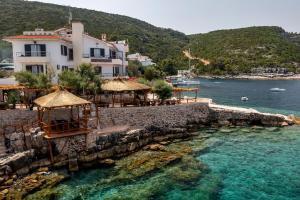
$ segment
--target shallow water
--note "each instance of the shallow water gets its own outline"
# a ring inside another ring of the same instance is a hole
[[[199,135],[189,141],[179,141],[167,147],[171,154],[177,154],[184,147],[190,147],[193,151],[189,154],[184,154],[181,161],[173,162],[167,165],[162,165],[161,161],[157,162],[151,161],[166,156],[144,150],[118,161],[116,167],[87,170],[74,174],[71,179],[50,190],[40,191],[50,199],[75,200],[83,199],[87,200],[110,199],[135,199],[139,200],[148,199],[159,199],[175,200],[179,199],[196,200],[216,199],[225,200],[244,200],[248,199],[271,200],[300,200],[300,127],[295,126],[284,128],[241,128],[214,130],[199,130]],[[246,81],[224,80],[201,80],[201,89],[200,96],[212,98],[218,103],[248,107],[253,107],[261,111],[267,112],[300,115],[300,81]],[[286,92],[273,93],[268,90],[275,87],[286,88]],[[37,193],[28,197],[27,199],[41,199],[41,194]],[[248,96],[249,102],[240,101],[240,96]],[[143,163],[139,161],[148,159],[148,162]],[[47,199],[44,195],[42,199]]]
[[[288,127],[286,128],[242,128],[214,130],[200,130],[198,136],[189,141],[181,141],[171,145],[171,149],[181,148],[187,146],[193,149],[193,153],[184,155],[181,161],[154,169],[148,170],[149,165],[141,165],[131,170],[123,167],[135,163],[140,158],[145,158],[149,151],[143,151],[118,161],[117,167],[102,169],[85,170],[76,174],[69,180],[59,185],[51,191],[59,199],[69,200],[74,199],[85,199],[89,200],[104,199],[167,199],[171,200],[180,199],[212,199],[231,200],[256,199],[267,200],[272,199],[293,200],[300,199],[300,127]],[[29,199],[35,199],[33,194]]]

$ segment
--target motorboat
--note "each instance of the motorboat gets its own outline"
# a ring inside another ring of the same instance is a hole
[[[200,81],[194,80],[181,80],[176,83],[179,85],[200,85]]]
[[[280,88],[271,88],[270,91],[273,92],[282,92],[286,91],[286,89]]]
[[[241,101],[248,101],[250,99],[247,97],[241,97]]]

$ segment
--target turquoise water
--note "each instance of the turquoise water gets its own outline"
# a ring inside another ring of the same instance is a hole
[[[30,196],[26,199],[45,199],[76,200],[83,199],[87,200],[106,199],[132,199],[141,200],[145,199],[188,200],[246,200],[250,199],[261,200],[300,200],[300,127],[294,126],[283,128],[267,128],[253,127],[245,128],[207,129],[199,130],[199,134],[191,140],[185,141],[178,141],[166,146],[166,150],[159,152],[155,151],[143,150],[117,161],[115,167],[85,170],[75,174],[67,181],[50,190],[40,192]],[[201,96],[206,97],[213,97],[216,102],[225,104],[256,108],[261,111],[276,112],[287,114],[300,114],[300,98],[296,91],[300,89],[300,81],[287,82],[283,81],[268,82],[264,81],[255,84],[251,81],[225,81],[221,83],[215,83],[209,80],[201,80]],[[273,87],[285,88],[287,92],[274,94],[268,90]],[[165,163],[165,159],[172,155],[180,155],[180,159],[175,162]],[[240,96],[249,96],[250,102],[240,102]],[[185,151],[190,147],[191,151]]]

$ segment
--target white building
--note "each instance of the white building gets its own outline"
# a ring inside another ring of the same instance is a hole
[[[131,54],[127,56],[127,59],[131,61],[137,61],[141,63],[143,67],[144,66],[148,66],[155,65],[157,64],[153,62],[152,59],[147,56],[144,56],[139,53],[134,53],[136,54]]]
[[[90,63],[94,66],[97,73],[105,78],[110,78],[122,76],[127,76],[127,71],[128,61],[126,61],[126,54],[129,50],[128,44],[124,41],[110,42],[106,41],[106,35],[102,34],[101,39],[90,36],[84,32],[84,25],[80,22],[72,22],[72,29],[63,28],[53,31],[45,31],[42,29],[37,29],[34,31],[25,31],[22,35],[6,37],[4,40],[12,43],[13,51],[13,59],[15,67],[15,71],[29,71],[33,73],[40,73],[51,74],[53,78],[53,82],[57,82],[58,78],[58,74],[65,70],[73,70],[81,64],[84,63]]]

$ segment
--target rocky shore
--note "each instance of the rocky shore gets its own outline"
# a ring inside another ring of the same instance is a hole
[[[54,160],[52,164],[49,159],[49,152],[47,142],[43,137],[44,133],[39,127],[33,127],[27,130],[25,129],[15,130],[7,128],[1,128],[5,138],[5,145],[7,149],[8,155],[0,159],[0,199],[20,199],[34,191],[51,187],[56,184],[65,179],[68,175],[55,172],[55,170],[64,169],[68,169],[71,173],[87,167],[98,166],[108,166],[115,165],[118,159],[129,155],[142,149],[149,151],[160,151],[162,153],[144,161],[139,159],[133,161],[135,166],[139,166],[139,163],[148,163],[150,168],[159,164],[153,164],[149,160],[163,159],[163,161],[157,161],[162,164],[172,162],[184,155],[190,152],[188,147],[183,147],[179,152],[166,150],[165,144],[169,144],[178,139],[182,139],[193,137],[198,130],[204,127],[215,127],[215,128],[235,126],[274,126],[278,127],[292,125],[293,121],[286,116],[261,113],[252,109],[245,109],[216,105],[210,105],[201,103],[171,106],[149,107],[102,109],[100,116],[101,122],[97,127],[97,121],[92,117],[89,122],[89,126],[91,130],[87,135],[82,135],[65,138],[55,139],[50,142],[54,151]],[[10,113],[11,121],[21,113]],[[140,173],[137,167],[134,172],[136,177]],[[27,115],[35,116],[36,112],[28,113],[27,111]],[[108,127],[120,127],[111,129]]]

